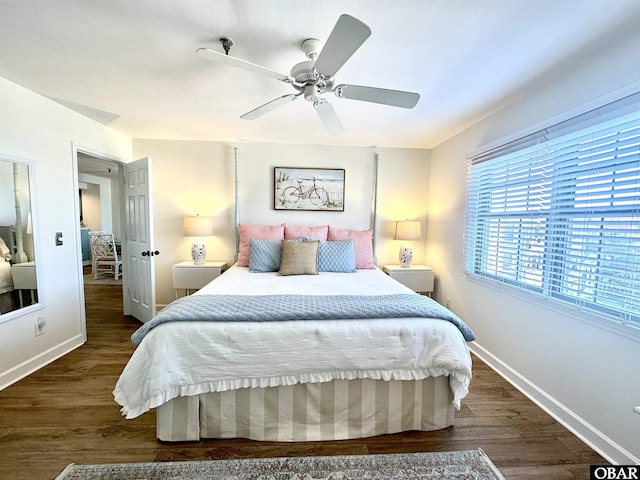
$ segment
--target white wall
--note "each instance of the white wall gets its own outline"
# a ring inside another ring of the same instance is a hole
[[[82,182],[86,182],[87,188],[82,190],[82,197],[81,201],[82,205],[82,216],[84,226],[93,231],[100,230],[106,230],[106,227],[103,227],[103,222],[101,206],[101,186],[97,183],[90,183],[85,179],[86,175],[79,174],[78,180]]]
[[[633,414],[632,407],[640,404],[640,336],[594,326],[595,316],[567,308],[556,308],[552,303],[531,294],[522,294],[504,287],[493,288],[484,283],[472,282],[463,272],[463,238],[466,166],[465,156],[482,146],[554,118],[558,119],[622,94],[640,90],[640,36],[613,44],[605,56],[584,58],[575,64],[574,77],[557,79],[551,72],[506,108],[447,141],[432,151],[427,262],[437,271],[436,299],[442,303],[450,296],[452,309],[471,325],[477,336],[475,351],[610,459],[622,463],[640,462],[640,415]]]
[[[0,388],[12,383],[83,343],[85,339],[84,312],[81,271],[81,251],[78,232],[78,214],[75,209],[77,194],[77,186],[74,181],[75,171],[73,163],[72,143],[125,161],[131,158],[131,139],[0,77],[0,153],[32,160],[34,177],[33,208],[39,291],[42,309],[0,324]],[[43,317],[46,322],[45,334],[35,338],[34,329],[36,317]],[[63,246],[55,246],[55,232],[62,232],[64,241]]]
[[[116,241],[121,240],[121,231],[120,200],[121,189],[116,178],[108,178],[85,174],[78,174],[78,180],[86,183],[88,188],[82,191],[83,215],[84,225],[92,230],[101,230],[109,233],[113,233]]]
[[[235,205],[235,159],[237,154],[239,223],[271,225],[283,223],[312,226],[330,224],[344,229],[361,230],[370,229],[374,163],[374,148],[283,145],[248,143],[233,145],[216,142],[202,142],[135,139],[133,143],[133,157],[151,156],[153,164],[153,195],[155,247],[162,253],[155,258],[157,304],[163,305],[175,298],[171,276],[171,265],[189,259],[191,239],[182,236],[182,216],[197,214],[215,217],[216,236],[205,239],[208,260],[233,262],[236,248],[234,209]],[[392,240],[394,221],[408,218],[421,220],[425,227],[428,195],[429,152],[424,150],[400,149],[379,149],[377,251],[378,264],[397,263],[398,243]],[[275,166],[284,167],[345,168],[345,212],[323,212],[277,211],[273,209],[273,170]],[[416,242],[414,262],[421,263],[424,258],[424,242]]]

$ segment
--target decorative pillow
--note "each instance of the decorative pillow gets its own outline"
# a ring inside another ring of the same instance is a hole
[[[318,255],[320,242],[316,240],[309,241],[282,240],[282,260],[279,272],[280,275],[318,275]]]
[[[306,237],[310,238],[314,240],[326,241],[328,236],[328,225],[322,226],[309,227],[303,226],[295,226],[285,225],[285,239],[295,239],[301,237]]]
[[[352,239],[344,241],[332,241],[320,242],[318,258],[318,272],[334,272],[349,273],[356,272],[355,240]]]
[[[300,236],[300,237],[294,239],[290,239],[288,240],[299,242],[310,241],[314,241],[314,239],[309,237],[304,236]]]
[[[342,241],[350,239],[354,239],[355,245],[356,269],[374,269],[375,265],[373,259],[373,252],[372,231],[371,229],[363,231],[353,231],[345,230],[329,226],[328,237],[328,241]]]
[[[247,267],[249,266],[250,245],[250,238],[279,241],[284,239],[284,224],[273,226],[250,225],[244,224],[239,224],[238,228],[239,236],[239,247],[237,263],[238,266]]]
[[[254,239],[250,239],[250,246],[249,269],[252,272],[275,272],[279,270],[281,262],[281,241],[277,241]]]

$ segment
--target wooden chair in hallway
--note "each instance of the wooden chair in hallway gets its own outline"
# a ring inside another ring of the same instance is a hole
[[[119,279],[121,275],[122,262],[119,258],[113,234],[102,232],[89,232],[89,236],[91,251],[92,271],[94,280],[98,278],[99,274],[104,273],[108,273],[113,275],[115,280]]]

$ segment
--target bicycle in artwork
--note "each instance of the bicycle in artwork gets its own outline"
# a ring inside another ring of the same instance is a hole
[[[328,204],[329,200],[329,196],[327,192],[324,188],[318,188],[316,185],[316,178],[312,178],[313,185],[306,190],[303,181],[297,180],[298,186],[290,186],[284,189],[282,196],[285,203],[297,203],[302,199],[308,199],[314,206],[319,207]]]
[[[274,209],[304,210],[334,210],[343,211],[344,179],[344,170],[336,169],[308,169],[298,168],[294,169],[276,168],[275,177],[275,196]]]

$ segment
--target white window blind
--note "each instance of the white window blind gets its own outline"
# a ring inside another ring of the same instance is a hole
[[[637,94],[469,159],[466,215],[465,254],[467,272],[530,290],[617,318],[621,322],[640,326],[640,103]]]

